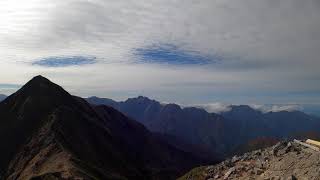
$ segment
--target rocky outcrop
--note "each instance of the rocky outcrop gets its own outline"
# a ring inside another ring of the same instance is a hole
[[[213,166],[201,167],[194,169],[179,179],[182,180],[208,180],[206,179],[215,180],[236,179],[243,180],[253,179],[268,180],[277,180],[310,179],[320,179],[320,152],[305,146],[293,141],[288,142],[282,141],[271,147],[262,150],[258,150],[244,154],[240,156],[235,156],[226,160],[219,164]]]

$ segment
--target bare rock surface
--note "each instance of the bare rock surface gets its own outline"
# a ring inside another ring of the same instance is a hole
[[[271,147],[261,150],[257,150],[252,152],[246,153],[241,156],[235,156],[220,163],[214,166],[200,167],[194,169],[179,179],[194,180],[220,180],[224,179],[255,180],[253,179],[262,180],[297,180],[320,180],[320,152],[314,150],[292,141],[289,142],[283,141]]]

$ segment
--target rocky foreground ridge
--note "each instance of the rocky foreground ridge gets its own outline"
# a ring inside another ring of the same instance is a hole
[[[306,147],[305,144],[295,140],[296,141],[282,141],[271,147],[264,149],[246,153],[241,156],[235,156],[222,162],[222,163],[213,166],[199,167],[194,169],[179,179],[182,180],[215,180],[230,179],[249,180],[253,179],[264,180],[292,180],[296,179],[300,180],[316,180],[320,179],[320,152],[318,147],[314,146]]]

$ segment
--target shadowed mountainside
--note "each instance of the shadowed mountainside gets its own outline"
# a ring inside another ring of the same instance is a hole
[[[193,166],[203,163],[201,159],[196,158],[191,154],[175,148],[147,130],[143,125],[130,119],[115,109],[105,106],[91,106],[84,100],[78,97],[74,97],[60,87],[42,76],[36,76],[18,91],[0,103],[0,152],[1,156],[0,169],[4,174],[5,179],[72,179],[80,178],[89,179],[173,179]]]

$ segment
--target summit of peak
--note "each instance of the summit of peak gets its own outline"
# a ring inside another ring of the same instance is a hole
[[[30,82],[35,83],[47,83],[52,82],[50,80],[45,77],[41,75],[39,75],[34,77],[27,83],[32,83]]]
[[[48,102],[49,99],[53,100],[70,98],[72,96],[71,95],[58,85],[52,82],[48,79],[40,75],[34,77],[29,81],[20,89],[15,93],[14,97],[16,98],[21,97],[20,100],[30,97],[38,97],[42,99],[46,98]]]

